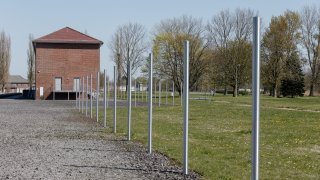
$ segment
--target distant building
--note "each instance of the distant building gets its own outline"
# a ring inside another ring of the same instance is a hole
[[[103,42],[80,32],[68,27],[66,27],[55,32],[34,40],[33,44],[35,51],[35,69],[36,95],[36,99],[66,99],[70,94],[70,99],[75,99],[75,93],[79,88],[79,82],[82,77],[90,76],[92,73],[93,81],[93,87],[96,87],[96,76],[100,69],[100,48]]]
[[[5,93],[22,93],[24,89],[29,89],[29,84],[28,80],[19,75],[9,75],[8,80],[8,81],[5,87],[6,91]]]

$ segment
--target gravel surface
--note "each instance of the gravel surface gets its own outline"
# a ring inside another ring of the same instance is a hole
[[[102,127],[89,118],[86,118],[75,110],[75,106],[74,101],[42,101],[20,100],[0,100],[0,179],[198,179],[201,177],[192,171],[189,176],[183,176],[181,167],[176,165],[169,158],[157,153],[150,155],[146,154],[146,148],[136,143],[126,141],[124,138],[115,137],[114,135],[101,133]]]

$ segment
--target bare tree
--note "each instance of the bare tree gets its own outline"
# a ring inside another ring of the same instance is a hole
[[[240,41],[245,40],[243,41],[248,41],[250,38],[252,34],[252,29],[253,25],[252,23],[252,19],[254,15],[254,11],[250,9],[236,9],[234,16],[234,32],[235,40]]]
[[[302,11],[300,13],[301,22],[301,26],[302,44],[306,53],[306,55],[307,63],[309,67],[311,72],[310,77],[310,91],[309,96],[314,96],[314,90],[317,80],[319,76],[320,66],[320,10],[317,10],[316,7],[312,6],[305,6],[307,7],[303,7]]]
[[[205,72],[207,60],[206,51],[208,44],[206,40],[204,30],[204,26],[201,19],[197,19],[190,16],[183,16],[179,18],[170,19],[160,22],[155,28],[153,43],[153,49],[155,60],[155,67],[157,75],[161,78],[168,78],[173,80],[176,88],[175,88],[180,94],[181,90],[181,83],[183,80],[183,43],[185,40],[189,40],[190,44],[189,56],[190,60],[190,79],[189,85],[191,89],[196,89],[197,86],[201,77]]]
[[[28,80],[30,89],[30,91],[32,87],[34,82],[35,82],[35,54],[32,42],[33,40],[34,39],[32,34],[29,34],[29,41],[27,53],[28,72]]]
[[[233,88],[233,95],[237,97],[239,86],[248,82],[250,75],[249,70],[251,67],[250,59],[251,61],[250,51],[251,47],[249,42],[252,32],[252,18],[254,14],[253,10],[247,9],[236,9],[235,13],[231,13],[227,10],[222,11],[212,18],[212,19],[208,24],[206,28],[211,45],[214,55],[211,63],[213,68],[212,67],[211,76],[214,81],[218,82],[220,86],[224,86],[225,90],[225,95],[227,92],[227,87],[230,86]]]
[[[10,37],[6,35],[4,31],[3,30],[0,34],[0,83],[2,92],[4,92],[5,87],[7,83],[9,75],[9,70],[11,59],[11,42]]]
[[[225,10],[223,11],[222,11],[218,14],[212,18],[212,19],[208,24],[206,28],[208,32],[208,37],[211,41],[211,43],[214,47],[218,47],[220,49],[227,48],[228,42],[231,40],[232,36],[233,25],[234,25],[231,13],[230,14],[229,10]]]
[[[214,52],[219,55],[215,55],[216,59],[213,59],[216,61],[211,63],[212,65],[211,76],[213,81],[219,82],[219,86],[224,86],[224,93],[226,96],[227,92],[227,88],[228,84],[226,76],[228,75],[227,62],[229,58],[230,58],[228,52],[227,54],[228,44],[232,37],[232,33],[234,22],[233,24],[232,16],[229,10],[224,10],[212,18],[212,19],[208,24],[206,28],[208,33],[208,39],[210,40],[212,49],[216,49],[215,50]]]
[[[251,76],[251,53],[250,38],[252,34],[252,26],[253,28],[252,20],[254,15],[254,11],[247,9],[236,9],[234,16],[234,40],[232,49],[235,50],[231,54],[232,63],[230,63],[231,72],[230,76],[229,83],[233,88],[233,95],[235,98],[238,94],[238,90],[239,86],[244,84],[248,82]]]
[[[112,59],[116,64],[118,68],[118,82],[124,75],[127,80],[127,72],[128,60],[131,64],[131,74],[135,74],[138,69],[142,66],[145,59],[144,54],[147,50],[146,35],[146,29],[141,25],[137,23],[130,23],[119,27],[116,32],[112,37],[111,44],[110,42],[109,47],[112,52]]]

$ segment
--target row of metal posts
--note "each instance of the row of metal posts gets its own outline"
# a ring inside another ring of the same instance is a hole
[[[94,94],[93,96],[92,79],[92,73],[90,76],[90,94],[89,93],[89,78],[87,75],[86,78],[86,84],[85,81],[85,77],[79,78],[79,81],[76,81],[76,106],[82,114],[85,113],[85,116],[88,117],[88,99],[90,96],[90,118],[93,118],[93,100]],[[100,95],[99,88],[99,72],[97,72],[97,87],[95,95],[96,101],[96,117],[97,123],[99,120],[99,93]],[[108,85],[104,84],[104,127],[106,127],[106,109],[108,105],[108,96],[107,91]],[[114,91],[115,95],[114,100],[115,102],[114,107],[116,113],[116,91],[117,90]],[[114,115],[114,126],[116,123],[116,114],[115,112]],[[106,82],[106,71],[104,71],[104,82],[105,82]],[[116,127],[114,127],[114,132],[116,131]],[[116,70],[114,67],[115,71],[115,75],[116,74]],[[115,86],[116,88],[116,83]]]
[[[139,102],[141,100],[143,103],[144,99],[143,93],[145,92],[145,101],[148,102],[148,96],[147,91],[141,91],[140,85],[138,86],[139,90],[137,90],[137,84],[136,79],[134,82],[135,92],[134,96],[135,100],[135,107],[137,106],[137,102]],[[159,98],[158,99],[158,103],[160,107],[161,104],[162,92],[162,85],[161,81],[159,81],[158,90],[158,97],[155,96],[155,99]],[[165,104],[168,105],[168,84],[166,81],[165,87],[166,85],[165,94],[165,100],[166,98]],[[172,82],[172,86],[173,92],[174,93],[174,82]],[[174,105],[174,98],[173,96],[172,99],[172,105]],[[108,100],[106,106],[108,107]],[[107,82],[107,87],[109,86]],[[156,84],[155,87],[153,88],[156,88]],[[121,96],[120,99],[122,98]],[[172,95],[174,96],[174,94]],[[182,103],[181,104],[182,106]]]
[[[185,91],[183,95],[184,95],[184,117],[183,140],[183,160],[184,174],[188,174],[188,112],[188,80],[189,82],[188,76],[189,68],[188,64],[189,60],[188,52],[189,48],[189,43],[187,40],[184,45],[185,49],[185,58],[184,83],[184,87]],[[153,58],[150,53],[149,76],[149,87],[148,120],[148,151],[151,155],[152,151],[152,93],[152,81],[153,77],[152,64]],[[79,94],[75,96],[77,97],[79,96],[76,106],[78,104],[80,112],[80,102],[81,104],[81,111],[83,114],[84,104],[85,100],[85,110],[86,118],[88,115],[87,111],[88,109],[88,76],[86,76],[86,87],[85,84],[85,77],[82,78],[82,94],[78,90]],[[129,83],[128,86],[128,133],[127,133],[129,142],[131,139],[131,96],[132,98],[131,89],[131,83]],[[104,69],[104,121],[103,125],[106,127],[106,109],[108,98],[106,80],[106,72]],[[96,104],[96,115],[97,123],[99,120],[99,86],[99,72],[97,72]],[[116,79],[114,79],[114,132],[116,132],[116,96]],[[92,74],[90,77],[90,116],[92,119]],[[131,73],[130,71],[131,67],[131,63],[128,63],[128,81],[131,82]],[[159,82],[159,107],[161,104],[161,79]],[[114,66],[114,77],[116,77],[116,69]],[[166,93],[166,104],[167,102],[167,91]],[[135,95],[135,106],[136,104],[136,93]],[[174,94],[173,96],[173,106],[174,104]],[[174,83],[173,85],[173,93],[174,91]],[[182,82],[181,84],[181,90],[182,88]],[[166,92],[167,90],[167,84],[166,86]],[[82,95],[82,99],[80,96]],[[135,85],[136,88],[136,82]],[[182,97],[181,100],[182,103]]]
[[[76,99],[76,107],[78,107],[80,112],[88,117],[88,97],[90,97],[90,113],[90,118],[92,118],[93,105],[93,101],[92,74],[90,76],[90,96],[89,95],[89,77],[87,76],[79,80],[79,84],[77,84]],[[150,53],[150,72],[151,70],[149,81],[149,93],[148,95],[149,99],[148,103],[149,115],[149,131],[148,135],[149,139],[149,153],[153,152],[152,151],[152,101],[153,97],[152,84],[152,56]],[[131,97],[132,97],[131,90],[131,83],[129,83],[128,100],[128,140],[131,141],[131,106],[132,102]],[[106,71],[104,71],[104,101],[103,99],[104,105],[104,121],[103,126],[105,127],[107,126],[106,121],[106,112],[108,97],[107,91],[108,87],[106,83]],[[99,91],[100,87],[99,82],[100,82],[99,77],[99,72],[97,72],[97,80],[96,84],[97,86],[95,95],[96,97],[96,119],[99,123],[99,96],[100,92]],[[114,124],[113,132],[116,133],[116,112],[117,100],[116,79],[114,79],[114,120],[113,124]],[[159,83],[159,107],[161,103],[161,80]],[[116,67],[114,67],[114,77],[116,77]],[[167,102],[167,92],[166,94],[166,104]],[[136,94],[135,96],[135,106],[136,104]],[[174,104],[174,94],[173,97],[173,106]],[[129,82],[130,82],[131,78],[129,75]],[[173,84],[173,93],[174,91],[174,82]],[[129,62],[129,68],[131,68]],[[167,91],[167,84],[166,89]],[[130,74],[130,69],[129,72]]]
[[[255,180],[259,179],[259,94],[260,88],[259,84],[260,78],[260,58],[259,60],[260,54],[259,55],[260,45],[260,17],[255,17],[253,21],[254,28],[253,39],[253,96],[252,133],[252,161],[251,178]],[[188,173],[188,134],[189,104],[189,41],[184,41],[184,76],[183,83],[180,84],[181,92],[183,99],[181,97],[181,104],[183,104],[183,171],[186,176]],[[152,69],[153,63],[153,58],[151,53],[149,56],[149,78],[148,87],[149,91],[148,98],[149,98],[148,105],[148,153],[152,154],[152,87],[153,73]],[[131,83],[128,83],[128,140],[131,141]],[[116,132],[116,69],[114,66],[114,132]],[[106,128],[106,105],[107,101],[106,86],[106,73],[104,70],[104,104],[105,108],[104,115],[104,125]],[[96,107],[97,108],[96,113],[97,121],[98,123],[98,113],[99,85],[99,71],[97,74],[97,93],[96,98],[97,102]],[[131,64],[128,59],[128,65],[127,69],[128,75],[128,81],[131,82]],[[161,80],[159,83],[159,107],[161,103]],[[91,78],[91,93],[90,98],[92,103],[92,75]],[[80,110],[80,97],[79,102],[75,104],[79,106],[79,112]],[[84,94],[84,77],[83,80],[83,85],[82,89]],[[88,76],[87,78],[87,93],[88,91]],[[82,102],[82,112],[83,114],[83,101]],[[135,97],[135,106],[136,104],[136,95]],[[174,95],[173,97],[173,105],[174,103]],[[185,91],[182,94],[182,89]],[[173,93],[174,91],[174,84],[173,86]],[[91,113],[92,111],[92,105],[91,107]],[[87,109],[87,102],[86,107]],[[136,88],[136,82],[135,85]]]
[[[81,89],[79,89],[76,94],[77,98],[76,105],[78,108],[78,101],[81,106],[79,106],[79,111],[80,109],[83,114],[85,110],[85,113],[87,117],[88,115],[88,97],[86,99],[85,96],[90,96],[89,95],[89,78],[87,75],[86,78],[82,76],[82,81],[80,78],[80,84],[82,84],[82,86],[78,84],[76,86]],[[106,89],[104,92],[104,104],[107,109],[108,107],[108,84],[104,83],[104,89]],[[161,92],[162,94],[161,88],[161,84],[159,81],[159,94],[158,99],[159,107],[161,104]],[[90,118],[92,118],[92,100],[91,95],[90,98]],[[92,73],[90,76],[90,95],[92,94]],[[168,95],[167,82],[166,85],[166,104],[168,104]],[[99,71],[97,74],[97,87],[99,90]],[[135,92],[135,107],[137,104],[137,96]],[[99,99],[99,91],[97,91],[96,95],[96,99]],[[172,100],[172,105],[174,105],[174,95],[173,93]],[[97,100],[96,103],[96,107],[99,108],[99,104]],[[172,84],[173,92],[174,94],[174,83]],[[98,112],[96,112],[96,118],[98,116]],[[106,75],[104,78],[105,82],[106,82]],[[114,91],[116,97],[116,91]],[[85,99],[85,101],[83,100],[81,99]],[[98,118],[97,118],[97,120],[98,122]],[[135,84],[136,86],[136,81]]]
[[[146,89],[145,91],[141,90],[140,91],[141,87],[139,83],[139,90],[137,90],[137,83],[135,79],[134,83],[135,89],[134,93],[135,92],[134,99],[135,97],[135,107],[138,101],[139,103],[140,99],[143,103],[143,101],[147,102],[148,100],[148,92]],[[160,81],[158,87],[159,87],[158,91],[159,95],[157,98],[155,95],[155,99],[156,99],[162,98],[162,94],[161,96],[160,91],[163,92],[161,87],[162,85],[162,84]],[[165,91],[166,93],[166,106],[168,103],[168,85],[167,81],[165,85],[166,87]],[[120,99],[124,99],[122,98],[125,97],[126,99],[128,98],[122,95],[122,92],[125,92],[121,90],[121,87],[119,91],[120,91],[119,95],[118,95]],[[174,91],[174,82],[172,82],[172,83],[173,93]],[[109,81],[107,81],[107,87],[110,87],[109,86]],[[108,107],[108,100],[106,106]],[[173,104],[174,106],[174,102],[173,100]],[[155,87],[153,88],[156,88],[156,84]],[[106,88],[108,89],[110,88]],[[109,95],[108,96],[109,98]]]
[[[80,103],[81,105],[81,113],[84,113],[84,102],[85,104],[85,112],[86,118],[88,115],[88,95],[89,87],[88,83],[89,79],[86,75],[86,86],[85,83],[85,78],[80,79],[80,85],[77,84],[77,88],[81,88],[82,92],[81,91],[77,91],[76,97],[80,97],[76,101],[76,106],[78,106],[80,111]],[[150,62],[149,69],[150,67],[149,78],[149,90],[148,117],[149,121],[148,130],[149,130],[148,135],[148,150],[150,154],[152,151],[152,91],[152,73],[153,75],[152,68],[152,56],[150,53]],[[183,149],[184,155],[184,173],[187,174],[187,156],[188,150],[187,152],[188,144],[187,146],[188,126],[188,108],[188,92],[188,88],[184,94],[185,101],[184,119],[184,151]],[[131,91],[131,84],[129,82],[128,89],[128,140],[131,141],[131,101],[132,103],[131,96],[132,98]],[[108,98],[107,100],[107,95],[106,75],[106,71],[104,71],[104,127],[107,127],[106,120],[106,109]],[[116,69],[114,66],[114,132],[116,132],[116,103],[117,99],[116,88]],[[97,123],[99,120],[99,93],[100,95],[99,88],[99,72],[97,72],[97,78],[96,86],[97,84],[96,93],[96,115]],[[93,99],[92,88],[92,75],[90,75],[90,116],[92,119],[92,103]],[[159,81],[159,107],[161,103],[161,81]],[[128,79],[131,83],[131,74],[130,70],[131,68],[131,63],[128,63],[128,72],[129,76]],[[189,49],[189,42],[185,42],[185,49]],[[186,60],[185,64],[188,64],[188,56],[186,56]],[[188,82],[188,77],[185,77],[185,82]],[[185,88],[188,87],[188,83],[185,83]],[[188,70],[185,70],[185,74],[188,74]],[[136,93],[135,95],[135,106],[136,104]],[[166,94],[166,104],[167,102],[167,92]],[[174,104],[174,95],[173,97],[173,106]],[[167,90],[167,84],[166,86],[166,92]],[[188,50],[185,51],[188,53]],[[136,88],[136,82],[135,85]]]

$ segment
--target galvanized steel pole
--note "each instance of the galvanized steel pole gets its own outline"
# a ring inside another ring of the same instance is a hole
[[[86,94],[85,92],[86,98],[85,96],[86,102],[86,118],[88,115],[88,76],[86,76]]]
[[[168,103],[168,82],[166,80],[166,106]]]
[[[82,77],[82,85],[83,83],[82,88],[82,114],[84,111],[84,98],[85,86],[84,77]]]
[[[117,83],[116,79],[117,75],[116,66],[114,66],[114,123],[113,132],[116,133],[116,114],[117,98],[117,85],[116,81]]]
[[[175,95],[175,91],[174,86],[175,88],[174,84],[174,80],[172,83],[172,90],[173,94],[172,99],[172,103],[173,107],[175,104],[174,99]]]
[[[106,79],[107,81],[106,75],[106,71],[104,68],[104,82],[103,80],[104,84],[104,127],[106,127],[106,115],[107,101],[107,94]]]
[[[129,142],[131,139],[131,105],[132,99],[131,94],[132,96],[131,91],[131,63],[129,57],[129,50],[128,52],[128,57],[127,61],[128,67],[127,73],[128,77],[128,89],[127,87],[128,93],[128,138],[127,136]]]
[[[183,95],[184,99],[184,120],[183,139],[184,152],[183,155],[183,171],[185,175],[188,174],[188,130],[189,110],[189,41],[185,41],[184,44],[184,91]]]
[[[96,86],[96,119],[98,123],[99,121],[99,116],[98,118],[99,112],[99,97],[100,89],[99,91],[100,87],[99,84],[99,80],[100,76],[99,78],[100,73],[98,72],[97,71],[97,76],[96,81],[97,79]]]
[[[260,107],[260,16],[259,18],[258,16],[253,18],[253,41],[252,68],[253,66],[252,77],[253,77],[252,82],[253,91],[252,92],[253,96],[252,117],[252,170],[251,179],[256,180],[260,179],[259,178],[259,129]]]
[[[148,86],[149,94],[148,111],[148,151],[150,155],[152,152],[152,93],[153,69],[153,56],[150,52],[149,57],[150,60],[149,65],[149,79]]]
[[[155,103],[157,101],[156,96],[156,89],[157,91],[156,84],[156,78],[155,80],[154,87],[154,91]]]
[[[78,82],[76,80],[76,85],[75,94],[76,108],[76,110],[78,106],[77,97],[77,90]]]
[[[159,93],[158,91],[159,95],[158,105],[160,108],[161,104],[161,78],[159,81]]]
[[[182,107],[183,103],[183,98],[182,100],[183,96],[183,83],[181,81],[180,85],[181,89],[181,93],[180,98],[181,104],[180,104]]]
[[[141,88],[142,90],[141,86],[142,88],[142,83],[139,83],[139,94],[138,98],[139,96],[138,101],[142,102],[143,101],[142,97],[143,99],[142,92]],[[140,101],[140,99],[141,99],[141,100]]]
[[[106,76],[107,85],[106,88],[106,94],[107,92],[106,97],[106,108],[108,108],[108,102],[109,90],[108,92],[109,88],[109,81]]]
[[[76,108],[78,107],[77,97],[77,93],[78,81],[76,79],[76,85],[75,94]]]
[[[93,104],[93,100],[92,97],[93,99],[92,92],[92,74],[90,74],[90,117],[91,119],[93,117],[92,112]]]
[[[81,90],[81,77],[79,77],[79,85],[78,94],[79,98],[78,96],[78,102],[79,112],[81,112],[81,98],[80,94]]]
[[[136,98],[136,81],[135,79],[134,86],[135,92],[134,90],[135,94],[135,108],[136,106],[137,101]]]

